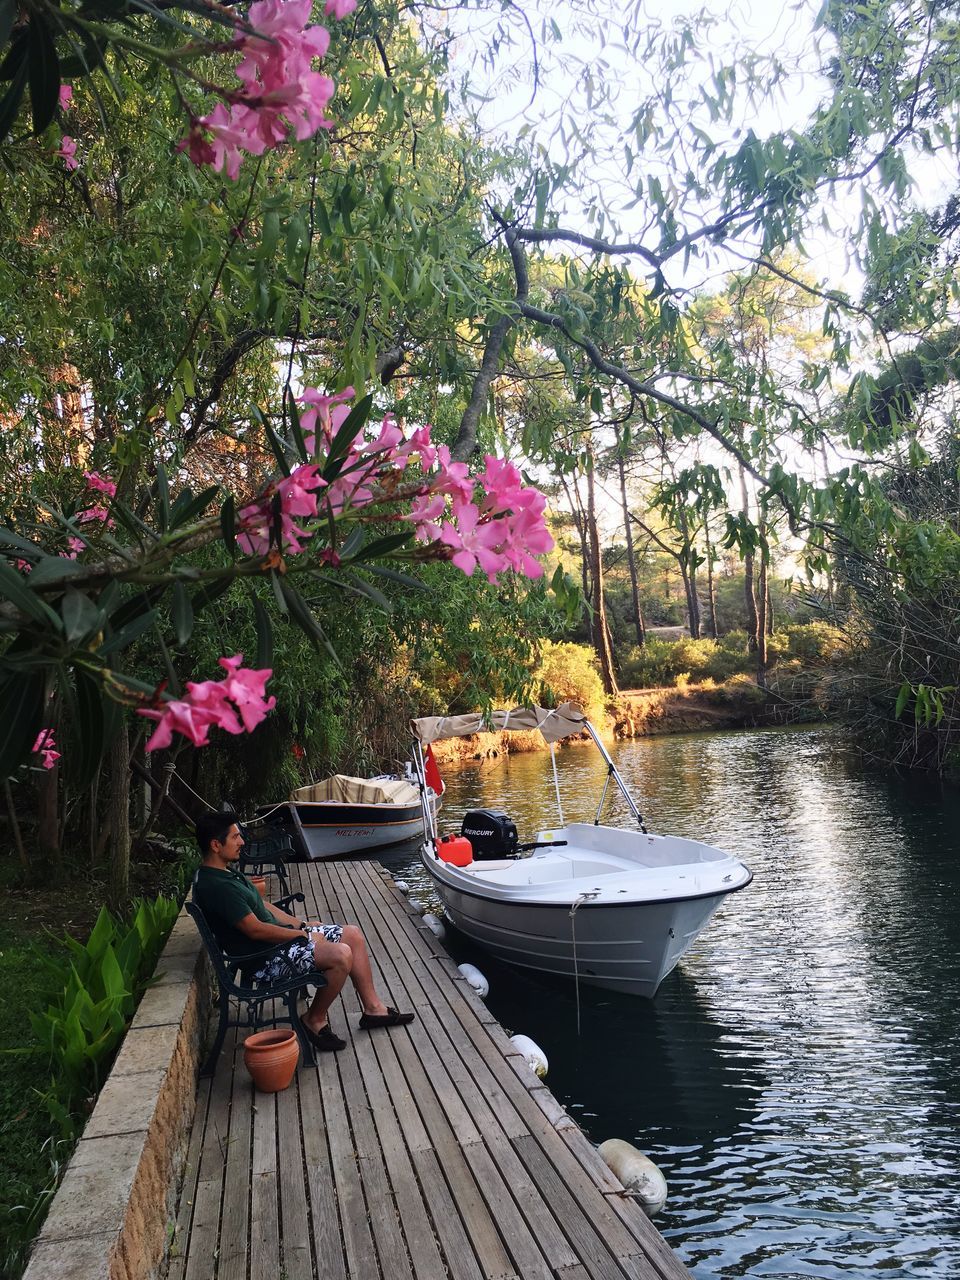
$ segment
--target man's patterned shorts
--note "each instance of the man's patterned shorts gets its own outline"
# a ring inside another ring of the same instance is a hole
[[[272,957],[254,973],[253,980],[259,982],[274,982],[295,973],[306,975],[316,970],[312,941],[306,941],[298,939]],[[310,925],[307,931],[310,935],[321,934],[326,941],[332,943],[338,943],[342,940],[343,926],[336,924]]]

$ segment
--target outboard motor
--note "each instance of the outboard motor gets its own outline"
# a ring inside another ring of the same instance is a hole
[[[516,826],[505,812],[487,810],[475,810],[467,813],[462,821],[461,835],[470,841],[475,861],[518,856],[518,834]]]

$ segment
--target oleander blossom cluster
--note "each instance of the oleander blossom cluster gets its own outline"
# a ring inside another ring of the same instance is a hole
[[[361,509],[394,492],[399,475],[414,463],[420,467],[421,481],[410,512],[402,518],[414,524],[417,541],[430,544],[469,577],[478,565],[492,584],[503,571],[512,570],[534,579],[544,572],[536,559],[554,547],[544,519],[546,500],[538,490],[524,485],[519,471],[511,463],[486,455],[484,472],[474,478],[464,463],[451,461],[449,448],[432,444],[429,424],[406,437],[393,416],[387,414],[374,438],[353,440],[339,472],[330,484],[322,478],[322,461],[307,462],[270,487],[256,501],[240,509],[238,543],[248,555],[266,555],[275,537],[282,554],[301,554],[313,532],[296,521],[324,516],[338,518],[347,510]],[[308,387],[303,394],[300,421],[307,451],[318,459],[327,455],[348,414],[353,387],[333,397]]]
[[[38,735],[32,749],[33,754],[39,754],[41,758],[41,765],[43,769],[48,770],[52,769],[61,757],[61,753],[56,750],[53,729],[44,729]]]
[[[235,735],[254,730],[277,703],[275,697],[265,697],[265,685],[273,674],[270,668],[256,670],[242,667],[243,654],[221,658],[218,664],[229,673],[220,681],[187,682],[185,697],[167,702],[160,708],[138,708],[138,714],[157,721],[157,727],[145,745],[147,751],[159,750],[170,746],[175,731],[199,747],[207,744],[209,730],[215,726]]]
[[[336,88],[331,78],[313,69],[313,61],[326,55],[330,40],[328,31],[320,25],[309,26],[313,0],[255,0],[247,12],[250,30],[236,29],[233,46],[243,57],[235,71],[243,87],[230,93],[206,116],[192,118],[189,135],[178,144],[196,165],[208,165],[236,180],[244,154],[258,156],[286,141],[291,131],[297,140],[306,140],[322,128],[333,127],[324,112]],[[356,0],[328,0],[325,12],[339,20],[356,8]]]

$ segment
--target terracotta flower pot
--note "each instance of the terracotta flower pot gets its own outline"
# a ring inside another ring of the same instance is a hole
[[[249,876],[249,881],[258,891],[263,899],[267,900],[267,884],[265,876]]]
[[[252,1034],[244,1041],[244,1063],[254,1082],[256,1088],[262,1092],[277,1092],[286,1089],[291,1082],[299,1061],[299,1045],[295,1032],[291,1029],[274,1029]]]

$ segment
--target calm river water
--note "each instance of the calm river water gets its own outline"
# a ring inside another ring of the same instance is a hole
[[[477,962],[491,982],[488,1005],[506,1028],[533,1036],[550,1058],[548,1085],[595,1141],[624,1137],[652,1157],[664,1171],[671,1195],[656,1225],[699,1280],[744,1276],[848,1280],[852,1277],[960,1277],[960,798],[860,773],[831,729],[818,728],[642,739],[616,748],[616,758],[653,830],[697,837],[735,852],[754,871],[754,883],[728,901],[652,1002],[581,988],[581,1035],[577,1037],[574,987],[497,964],[449,933],[447,945],[457,958]],[[548,754],[514,756],[449,772],[441,831],[457,830],[463,810],[480,805],[503,808],[514,817],[523,840],[556,819]],[[592,820],[604,770],[593,748],[576,746],[557,752],[566,818]],[[430,898],[429,882],[410,854],[395,854],[386,864]]]

